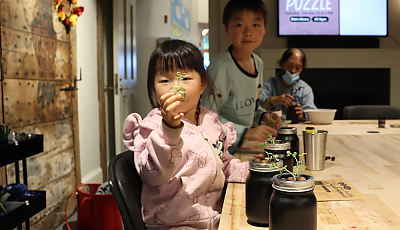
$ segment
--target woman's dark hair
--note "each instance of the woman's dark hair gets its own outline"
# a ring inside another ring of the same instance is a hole
[[[258,14],[258,13],[262,15],[264,20],[264,26],[266,25],[267,19],[267,10],[265,5],[262,0],[230,0],[226,5],[224,9],[223,16],[223,23],[225,27],[228,27],[229,21],[231,19],[232,15],[238,12],[242,12],[245,10],[251,11]]]
[[[285,51],[282,56],[278,63],[282,67],[288,60],[293,54],[294,53],[293,50],[296,49],[300,51],[302,55],[302,61],[303,69],[306,69],[306,64],[307,62],[305,53],[300,49],[296,48],[290,48]]]
[[[168,40],[159,45],[156,49],[151,55],[148,67],[147,89],[149,98],[152,106],[155,108],[159,107],[158,103],[155,97],[155,88],[154,86],[155,76],[158,71],[167,71],[165,72],[174,71],[178,69],[196,71],[201,77],[201,81],[207,83],[207,88],[208,92],[211,92],[214,101],[216,101],[215,86],[213,82],[204,67],[203,62],[203,57],[199,49],[194,45],[190,43],[186,42],[182,40]]]

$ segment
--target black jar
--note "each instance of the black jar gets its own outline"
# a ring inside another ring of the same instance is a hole
[[[276,140],[279,140],[286,141],[290,142],[290,150],[292,153],[297,152],[296,159],[299,160],[299,158],[298,154],[300,154],[299,149],[299,139],[297,135],[297,128],[295,127],[279,127],[277,130],[277,134]],[[296,165],[296,161],[294,159],[293,161],[293,165]]]
[[[288,106],[286,112],[286,120],[291,120],[292,125],[293,124],[295,124],[299,123],[299,119],[295,109],[297,107],[294,105],[292,106]]]
[[[246,215],[248,219],[248,223],[252,225],[263,227],[268,226],[269,220],[269,205],[270,197],[273,191],[272,185],[273,181],[273,176],[279,173],[280,168],[282,168],[282,160],[279,161],[275,167],[270,163],[258,163],[254,162],[254,158],[249,161],[249,173],[246,180]]]
[[[269,229],[274,230],[300,229],[305,230],[317,230],[317,201],[313,191],[314,189],[314,177],[304,174],[301,175],[307,179],[304,181],[284,181],[279,178],[286,178],[292,176],[288,173],[274,175],[273,186],[274,190],[270,199],[270,206]]]
[[[268,141],[264,142],[264,150],[276,156],[276,158],[284,160],[283,161],[283,166],[285,166],[286,165],[288,170],[292,172],[293,170],[293,157],[291,156],[287,156],[287,151],[290,151],[290,146],[291,146],[289,141],[285,141],[279,140],[278,141],[274,141],[274,143],[272,143]],[[266,153],[263,154],[267,157],[268,157]]]

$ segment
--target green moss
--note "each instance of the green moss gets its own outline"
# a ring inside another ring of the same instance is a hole
[[[176,94],[181,94],[182,96],[182,100],[187,101],[187,94],[186,89],[182,86],[173,86],[173,87],[170,91],[175,93]]]

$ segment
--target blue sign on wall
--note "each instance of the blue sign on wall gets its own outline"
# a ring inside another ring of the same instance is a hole
[[[175,39],[181,39],[186,41],[190,41],[190,13],[188,9],[184,6],[180,0],[171,0],[171,37]]]

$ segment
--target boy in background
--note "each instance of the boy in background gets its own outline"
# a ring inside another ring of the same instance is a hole
[[[221,53],[211,61],[208,71],[217,89],[217,104],[211,104],[209,99],[206,97],[201,101],[202,105],[209,108],[219,114],[222,123],[232,122],[237,133],[237,138],[234,144],[229,148],[229,152],[232,153],[237,150],[245,139],[263,142],[268,139],[268,134],[272,133],[276,136],[276,127],[281,126],[281,120],[278,115],[267,112],[259,106],[259,100],[263,79],[263,61],[253,52],[261,43],[265,32],[265,28],[267,12],[266,8],[262,0],[230,0],[225,7],[223,14],[223,22],[226,34],[230,37],[232,44],[228,49]],[[262,120],[270,126],[261,125]]]

